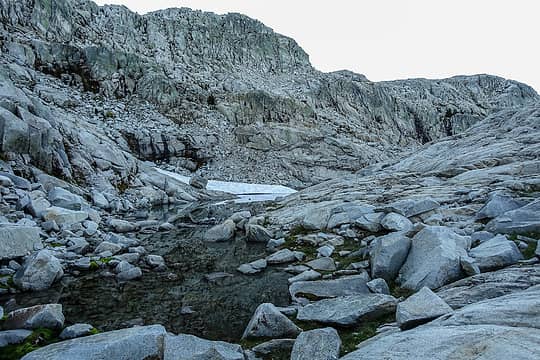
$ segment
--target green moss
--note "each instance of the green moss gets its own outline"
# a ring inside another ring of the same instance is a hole
[[[96,328],[92,328],[89,333],[91,334],[89,335],[95,335],[100,333],[100,331]]]
[[[100,265],[95,261],[91,261],[90,264],[89,270],[94,271],[99,269],[100,267]]]
[[[387,323],[395,322],[395,314],[390,314],[392,315],[385,316],[372,321],[363,322],[361,325],[353,329],[338,329],[339,334],[342,341],[341,352],[341,356],[356,350],[357,345],[366,340],[376,335],[376,331],[378,327]]]
[[[49,245],[54,248],[60,247],[64,245],[59,243],[54,242],[52,243],[49,244]]]
[[[108,264],[112,259],[112,257],[104,257],[106,258],[101,258],[99,261],[104,264]]]
[[[50,344],[58,341],[59,332],[48,329],[41,328],[34,331],[23,343],[10,345],[0,348],[0,359],[7,360],[16,360],[21,358],[25,355],[39,348]]]

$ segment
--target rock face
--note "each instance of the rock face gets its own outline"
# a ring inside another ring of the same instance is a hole
[[[254,338],[280,338],[295,337],[302,331],[297,326],[277,309],[273,304],[267,303],[259,305],[247,326],[242,337],[243,339]]]
[[[400,271],[398,280],[402,287],[414,290],[418,290],[425,286],[434,289],[460,278],[461,274],[460,257],[467,256],[467,250],[470,246],[470,238],[458,235],[451,228],[436,226],[428,226],[419,232],[412,240],[411,248],[406,261]]]
[[[291,360],[338,360],[340,351],[341,340],[336,330],[332,328],[323,328],[302,332],[297,338],[292,349]]]
[[[25,256],[29,253],[42,248],[44,248],[39,235],[39,230],[37,227],[33,227],[13,225],[4,225],[0,224],[0,259],[8,259]]]
[[[53,256],[51,252],[47,250],[42,250],[26,260],[22,267],[17,271],[13,278],[13,280],[16,286],[23,290],[30,290],[35,291],[44,290],[50,287],[53,283],[61,278],[64,274],[62,266],[59,260]]]
[[[451,307],[438,296],[432,292],[429,288],[423,287],[422,289],[402,302],[397,305],[396,314],[396,319],[399,326],[403,329],[409,329],[416,326],[451,312],[453,311]]]

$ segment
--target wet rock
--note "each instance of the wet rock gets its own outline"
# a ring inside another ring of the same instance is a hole
[[[63,327],[65,318],[62,312],[62,305],[58,304],[48,304],[44,305],[38,305],[27,308],[18,309],[13,311],[8,314],[3,326],[6,329],[27,329],[32,330],[40,328],[56,329],[60,329]]]
[[[215,226],[206,231],[204,237],[205,241],[216,242],[221,242],[230,240],[234,237],[236,225],[233,220],[227,220],[223,223]]]
[[[73,339],[52,344],[32,352],[23,357],[24,360],[40,360],[44,359],[53,360],[78,359],[93,360],[106,359],[127,359],[134,360],[157,359],[161,359],[164,349],[164,339],[166,335],[166,331],[164,327],[160,325],[154,325],[150,326],[143,326],[124,329],[102,333],[95,335]]]
[[[425,286],[434,289],[460,278],[462,273],[461,271],[460,258],[467,255],[467,250],[470,245],[470,238],[456,234],[453,230],[447,227],[433,226],[427,226],[412,238],[411,248],[408,257],[401,269],[399,274],[398,281],[402,287],[413,290],[418,290]]]
[[[267,267],[267,263],[266,259],[260,259],[250,263],[241,265],[236,269],[240,272],[244,274],[254,274],[258,273],[262,271]]]
[[[39,235],[39,228],[30,226],[8,225],[0,224],[0,259],[8,259],[25,256],[29,253],[44,248]]]
[[[289,286],[289,292],[293,300],[297,300],[299,298],[332,298],[341,296],[363,294],[368,294],[369,290],[366,284],[370,279],[366,272],[358,275],[347,276],[331,280],[306,281],[296,282]]]
[[[341,344],[341,340],[336,330],[332,328],[323,328],[303,332],[299,335],[294,343],[291,355],[291,360],[337,360],[339,357]]]
[[[406,232],[412,229],[413,225],[411,221],[406,217],[396,213],[388,213],[381,221],[382,227],[388,230],[393,231],[401,231]]]
[[[385,280],[381,278],[376,278],[366,283],[366,284],[370,291],[374,293],[385,294],[389,295],[390,291],[388,286]]]
[[[403,329],[409,329],[430,321],[441,316],[449,313],[453,311],[451,307],[447,303],[434,293],[428,287],[424,287],[416,293],[397,305],[396,314],[396,319],[399,325]]]
[[[484,242],[477,247],[470,250],[469,255],[475,259],[476,264],[481,271],[488,271],[497,269],[517,263],[519,260],[523,259],[523,256],[514,242],[509,240],[503,235],[498,235],[493,238]]]
[[[75,324],[65,328],[61,333],[60,332],[59,338],[63,340],[76,338],[84,336],[90,335],[93,329],[94,329],[92,325],[79,323],[80,324]]]
[[[268,303],[259,305],[247,326],[242,337],[243,339],[256,338],[279,338],[296,337],[302,330],[284,315],[272,304]]]
[[[31,330],[19,329],[14,330],[10,330],[0,331],[0,348],[4,347],[8,345],[17,344],[21,343],[33,333]]]
[[[407,258],[411,244],[411,239],[401,233],[392,233],[375,239],[373,247],[371,251],[371,273],[374,278],[378,277],[390,281],[394,280],[403,264]]]
[[[391,313],[395,311],[397,303],[396,299],[390,295],[378,294],[373,294],[365,294],[345,296],[329,299],[320,300],[302,307],[298,310],[297,319],[303,321],[314,321],[326,324],[330,324],[342,326],[353,326],[358,324],[363,321],[368,321]]]
[[[56,281],[62,278],[64,274],[62,266],[59,260],[53,256],[51,252],[47,250],[42,250],[27,259],[22,266],[16,273],[13,278],[13,280],[16,286],[23,290],[39,291],[47,289]]]

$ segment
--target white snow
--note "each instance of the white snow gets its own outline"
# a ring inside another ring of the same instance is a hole
[[[213,180],[209,180],[206,189],[212,191],[218,191],[238,195],[236,202],[248,202],[273,200],[279,197],[288,195],[296,192],[296,190],[280,185],[255,184],[236,182],[229,182]],[[186,184],[189,184],[190,177],[185,176],[172,172],[156,168],[157,171],[163,174],[171,177]]]

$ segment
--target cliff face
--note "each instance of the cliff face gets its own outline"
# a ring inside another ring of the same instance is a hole
[[[213,177],[264,182],[276,182],[301,186],[355,171],[369,164],[391,158],[405,147],[415,146],[461,132],[495,110],[524,104],[539,98],[534,90],[523,84],[488,75],[458,77],[442,80],[421,79],[374,83],[360,75],[349,72],[322,73],[312,68],[307,55],[292,39],[277,34],[259,22],[238,14],[218,15],[185,9],[169,9],[141,16],[117,5],[100,7],[89,1],[77,0],[1,0],[0,5],[2,28],[2,51],[4,64],[16,62],[26,69],[32,69],[38,78],[46,74],[61,79],[64,92],[92,93],[108,106],[108,101],[122,103],[122,110],[115,113],[108,126],[117,128],[133,153],[142,160],[162,160],[176,167],[194,170]],[[36,91],[31,83],[26,89]]]

